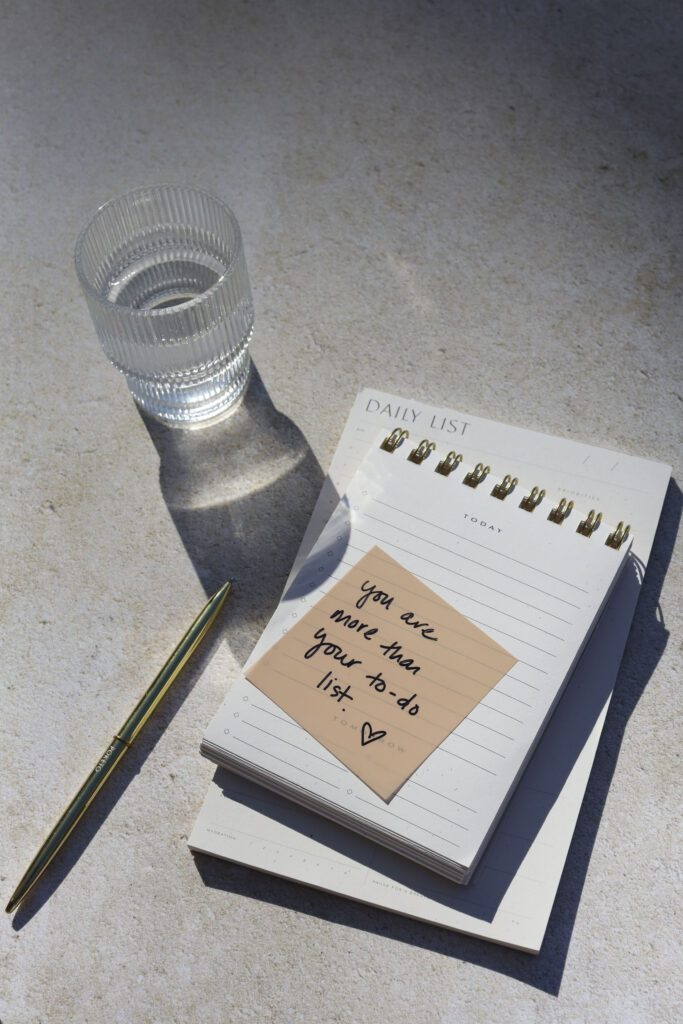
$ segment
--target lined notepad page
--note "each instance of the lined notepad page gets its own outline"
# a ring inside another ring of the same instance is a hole
[[[426,761],[387,806],[276,705],[242,678],[207,731],[203,748],[208,755],[398,850],[407,840],[413,858],[456,879],[466,879],[513,788],[606,599],[627,553],[605,547],[605,526],[589,539],[576,533],[577,514],[561,526],[547,521],[549,502],[530,514],[518,508],[522,488],[502,502],[489,495],[496,478],[489,478],[475,490],[463,485],[465,466],[446,478],[434,473],[438,452],[420,467],[407,461],[407,446],[389,455],[375,443],[299,572],[250,660],[256,659],[368,550],[377,544],[512,653],[519,662]]]

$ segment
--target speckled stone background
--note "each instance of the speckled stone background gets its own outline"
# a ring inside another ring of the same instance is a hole
[[[213,586],[232,574],[238,593],[225,619],[29,905],[0,924],[0,1019],[3,1024],[284,1023],[672,1022],[681,1003],[676,834],[680,714],[681,563],[675,548],[682,491],[672,482],[612,707],[543,950],[535,959],[189,853],[185,842],[213,769],[196,752],[202,730],[273,608],[354,395],[366,383],[485,416],[670,462],[681,480],[682,10],[677,2],[295,2],[44,2],[3,5],[0,44],[2,303],[2,647],[0,894],[5,902],[49,825]],[[136,185],[166,180],[198,184],[227,199],[242,223],[257,309],[253,354],[258,373],[238,414],[211,431],[181,435],[144,421],[100,352],[71,265],[76,233],[99,203]]]

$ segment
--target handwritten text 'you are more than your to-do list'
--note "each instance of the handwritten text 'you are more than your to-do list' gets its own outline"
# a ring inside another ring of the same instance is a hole
[[[267,653],[246,670],[247,678],[385,801],[389,801],[412,774],[516,663],[514,657],[376,545],[300,618]]]

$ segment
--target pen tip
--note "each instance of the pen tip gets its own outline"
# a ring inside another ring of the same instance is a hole
[[[5,909],[5,913],[11,913],[17,906],[19,901],[12,898],[8,903]]]
[[[232,587],[232,583],[228,580],[214,595],[213,600],[219,600],[223,599],[227,596],[230,591]]]

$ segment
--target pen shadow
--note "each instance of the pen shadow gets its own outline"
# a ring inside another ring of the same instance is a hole
[[[403,917],[241,866],[195,852],[197,869],[205,885],[293,909],[468,961],[489,968],[554,996],[559,992],[576,915],[598,829],[628,721],[652,675],[669,640],[659,601],[679,526],[683,504],[681,491],[673,479],[668,489],[645,578],[641,583],[637,565],[630,559],[616,586],[625,598],[634,586],[641,590],[626,648],[541,951],[537,957]],[[611,615],[619,616],[619,591],[608,605],[563,698],[471,882],[447,898],[443,880],[396,857],[382,857],[383,874],[481,920],[490,920],[552,806],[554,795],[568,775],[595,724],[609,695],[609,649],[601,653],[599,629],[609,629]],[[374,845],[307,812],[277,803],[259,806],[256,786],[245,802],[363,866],[372,867]],[[235,797],[232,775],[221,771],[215,778]],[[572,717],[573,729],[566,730],[567,715]]]
[[[279,598],[313,506],[323,484],[323,472],[299,428],[275,408],[254,364],[243,400],[230,417],[205,429],[194,431],[171,429],[140,413],[160,457],[160,487],[179,534],[208,596],[216,592],[228,578],[234,586],[229,605],[229,633],[216,624],[132,748],[125,756],[50,867],[11,920],[15,932],[26,926],[69,874],[149,756],[224,638],[239,661],[246,660]],[[325,483],[331,503],[336,497],[328,479]]]
[[[190,660],[147,726],[141,733],[105,784],[95,800],[28,897],[17,909],[12,919],[12,928],[17,932],[22,930],[50,899],[78,862],[125,792],[133,779],[137,776],[168,726],[199,679],[224,638],[224,631],[221,627],[222,617],[228,612],[225,607],[219,614],[215,625]]]

